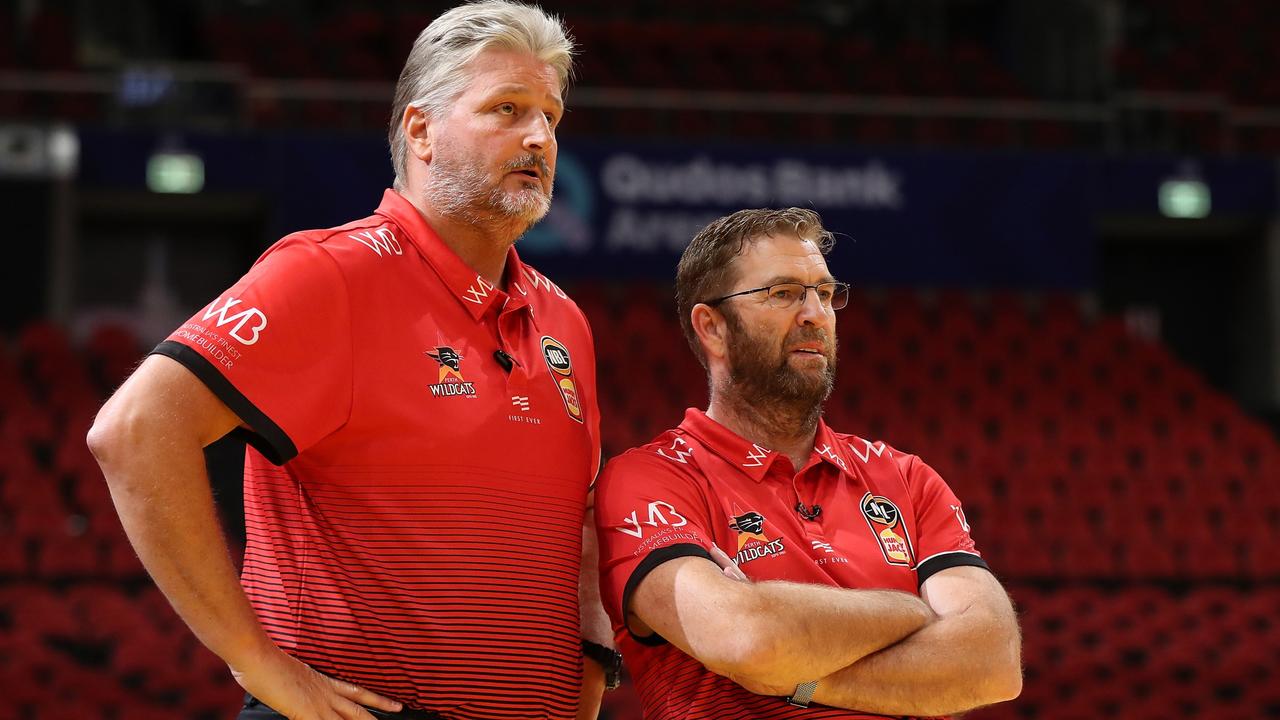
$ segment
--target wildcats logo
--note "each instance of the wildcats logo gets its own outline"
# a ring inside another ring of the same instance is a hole
[[[540,341],[545,362],[560,393],[568,416],[579,423],[584,422],[583,408],[574,376],[569,352],[566,346],[551,336],[543,336]]]
[[[450,397],[455,396],[476,397],[476,391],[473,383],[466,381],[462,374],[460,366],[464,358],[450,346],[436,346],[435,352],[427,351],[426,355],[439,363],[439,374],[437,383],[428,386],[434,397]]]
[[[770,540],[764,531],[764,518],[759,512],[749,511],[731,517],[729,526],[738,533],[738,550],[734,558],[735,562],[740,565],[765,557],[783,555],[785,551],[782,537]]]
[[[867,493],[861,500],[860,507],[868,526],[876,537],[886,562],[891,565],[913,567],[915,563],[914,549],[900,512],[896,505],[888,498]]]

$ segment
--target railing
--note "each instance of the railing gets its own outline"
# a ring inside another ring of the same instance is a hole
[[[1057,123],[1073,131],[1074,147],[1108,150],[1165,150],[1232,154],[1242,148],[1241,133],[1280,129],[1280,107],[1238,107],[1222,96],[1207,94],[1119,92],[1107,101],[1090,103],[1024,100],[715,91],[574,86],[569,93],[570,108],[597,111],[638,111],[658,115],[692,112],[731,117],[749,115],[805,117],[819,115],[840,119],[886,118],[913,124],[928,121],[993,121],[1013,124],[1012,145],[1034,145],[1025,129],[1036,123]],[[131,67],[110,73],[60,73],[0,72],[0,120],[92,122],[144,125],[244,128],[248,127],[313,126],[363,128],[383,127],[393,93],[393,82],[372,82],[250,78],[240,68],[222,65],[160,65]],[[726,132],[732,135],[733,123],[726,123]]]

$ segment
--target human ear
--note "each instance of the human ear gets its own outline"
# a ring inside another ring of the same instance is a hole
[[[692,328],[702,344],[705,354],[709,357],[725,358],[727,351],[727,324],[723,315],[713,308],[705,304],[699,303],[690,310]]]
[[[402,115],[401,124],[403,133],[409,153],[425,163],[429,163],[432,155],[432,142],[435,126],[430,115],[427,111],[408,105]]]

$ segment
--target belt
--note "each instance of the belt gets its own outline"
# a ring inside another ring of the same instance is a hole
[[[376,718],[390,720],[448,720],[445,716],[435,711],[411,708],[404,705],[402,710],[397,712],[390,712],[368,707],[363,708]],[[246,694],[244,703],[246,708],[258,706],[271,711],[277,712],[250,694]]]

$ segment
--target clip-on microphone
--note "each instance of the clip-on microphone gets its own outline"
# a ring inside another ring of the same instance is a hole
[[[511,372],[514,366],[514,362],[511,356],[501,349],[499,349],[494,352],[493,357],[504,370],[509,373]]]
[[[818,503],[810,507],[806,506],[803,502],[798,502],[796,506],[796,511],[804,518],[810,521],[814,521],[820,516],[822,509]]]

